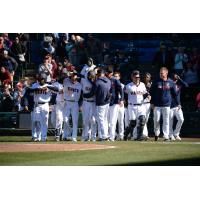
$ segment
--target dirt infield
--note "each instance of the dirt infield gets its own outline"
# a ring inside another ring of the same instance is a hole
[[[70,151],[89,150],[94,150],[107,149],[111,149],[116,147],[114,146],[105,145],[97,144],[35,144],[31,143],[21,144],[13,144],[3,143],[5,144],[0,144],[0,153],[5,152],[50,152],[50,151],[52,152],[57,151],[55,152]]]

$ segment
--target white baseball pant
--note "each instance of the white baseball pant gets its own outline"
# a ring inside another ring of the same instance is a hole
[[[142,115],[146,116],[146,109],[144,105],[143,104],[141,105],[128,105],[128,108],[129,120],[137,120],[138,117]]]
[[[129,119],[128,108],[124,108],[124,118],[125,128],[129,126]]]
[[[31,111],[31,127],[32,139],[37,139],[36,126],[36,122],[33,120],[35,120],[34,115],[34,111],[35,110]]]
[[[136,139],[137,137],[137,132],[138,120],[137,120],[139,116],[143,115],[146,116],[146,106],[145,108],[144,104],[140,105],[128,105],[128,108],[129,120],[136,120],[136,125],[133,131],[133,139]]]
[[[148,137],[148,132],[147,125],[150,113],[151,109],[150,103],[145,104],[143,106],[145,107],[146,111],[146,116],[145,114],[146,122],[144,127],[143,134],[144,136]],[[136,139],[137,137],[137,127],[136,129],[137,125],[134,129],[133,139]]]
[[[82,138],[82,140],[87,140],[89,139],[96,140],[96,134],[97,130],[96,125],[96,107],[95,102],[91,102],[83,101],[82,110],[83,127]]]
[[[71,134],[67,128],[64,128],[64,133],[63,138],[65,138],[75,140],[77,139],[78,123],[79,107],[78,102],[76,102],[66,101],[64,109],[64,114],[63,112],[64,118],[65,127],[67,127],[69,123],[70,114],[72,115],[72,119],[73,127],[72,136],[71,138]]]
[[[183,113],[181,107],[179,110],[178,107],[173,107],[175,108],[171,108],[170,111],[170,115],[169,130],[169,137],[173,136],[171,135],[175,136],[175,137],[180,135],[180,131],[183,123],[184,121]],[[173,125],[174,117],[178,118],[177,119],[177,122],[175,130],[173,132]]]
[[[43,142],[46,141],[47,137],[48,124],[49,110],[49,104],[47,103],[43,104],[37,104],[34,109],[34,119],[36,127],[36,129],[37,139],[43,141]]]
[[[63,114],[65,103],[64,101],[60,101],[60,102],[58,101],[55,106],[55,109],[56,113],[55,111],[56,115],[56,123],[55,127],[56,129],[60,129],[61,130],[63,126]]]
[[[119,138],[122,139],[124,138],[124,123],[125,115],[125,111],[124,104],[123,106],[119,106],[118,117],[117,122],[118,120],[118,128],[119,134]]]
[[[109,129],[108,133],[109,131],[109,137],[111,141],[114,141],[115,139],[116,127],[118,116],[119,108],[119,104],[114,104],[111,106],[109,106],[108,117]]]
[[[109,104],[107,104],[102,106],[98,106],[96,107],[97,115],[98,131],[98,137],[101,139],[107,139],[108,137],[108,116]]]
[[[146,109],[146,117],[145,115],[146,119],[146,122],[144,127],[143,134],[144,135],[148,137],[148,133],[147,124],[148,122],[151,109],[151,107],[150,103],[148,103],[144,104],[144,105]]]
[[[160,132],[160,118],[162,113],[163,121],[163,127],[162,125],[163,135],[164,139],[169,139],[169,123],[170,111],[170,107],[155,107],[154,110],[154,128],[155,136],[159,136]]]
[[[56,127],[56,105],[51,105],[51,123],[54,128]]]

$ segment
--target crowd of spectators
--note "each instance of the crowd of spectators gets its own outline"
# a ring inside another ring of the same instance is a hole
[[[41,73],[47,75],[47,82],[50,83],[59,78],[62,74],[75,69],[79,72],[83,69],[85,65],[98,65],[110,67],[115,71],[121,72],[122,82],[126,83],[130,78],[130,72],[140,66],[137,60],[138,53],[130,46],[128,50],[111,49],[111,46],[109,42],[105,42],[91,34],[86,34],[50,33],[48,34],[42,34],[41,45],[39,51],[42,59],[39,65],[36,65],[36,76]],[[32,50],[28,47],[28,42],[31,42],[29,34],[8,34],[4,33],[0,35],[0,103],[0,111],[20,111],[24,110],[22,103],[23,95],[26,88],[30,85],[30,80],[26,77],[26,73],[30,59],[28,51]],[[199,88],[200,76],[200,56],[199,49],[195,46],[188,51],[184,46],[180,46],[177,48],[167,47],[167,44],[161,43],[159,50],[152,59],[153,68],[157,71],[164,66],[168,68],[170,72],[178,74],[191,87],[195,87]],[[198,100],[197,96],[192,96],[192,101]]]

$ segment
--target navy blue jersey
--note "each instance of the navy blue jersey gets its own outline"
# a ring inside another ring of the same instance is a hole
[[[122,86],[119,80],[115,79],[116,78],[112,78],[110,79],[111,83],[111,89],[110,91],[111,95],[110,106],[112,106],[114,104],[118,104],[119,102],[124,100],[124,95],[123,91]]]
[[[111,82],[108,78],[104,77],[100,77],[102,78],[98,78],[95,84],[96,86],[95,94],[96,100],[96,105],[98,106],[102,106],[110,103],[110,99],[111,95],[110,92],[111,86]]]
[[[160,78],[158,80],[154,81],[150,90],[151,97],[151,103],[155,105],[153,106],[160,107],[170,107],[172,102],[172,98],[174,98],[174,101],[178,104],[177,96],[176,92],[176,88],[174,82],[170,79],[168,79],[165,81]]]
[[[181,89],[184,87],[188,87],[188,84],[181,79],[179,79],[175,84],[176,91],[177,95],[177,102],[176,99],[172,98],[171,108],[178,107],[176,106],[181,105],[180,99],[181,93]]]

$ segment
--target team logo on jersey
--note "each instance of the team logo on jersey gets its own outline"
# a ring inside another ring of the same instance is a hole
[[[79,91],[79,89],[73,88],[71,87],[67,87],[67,90],[71,92],[75,92],[78,93]]]
[[[143,92],[139,91],[133,91],[129,93],[132,95],[143,95]]]
[[[170,84],[168,82],[164,84],[163,89],[165,90],[169,90],[170,88]]]
[[[158,83],[158,89],[169,90],[170,88],[170,83],[166,82],[168,83],[164,83],[163,85],[160,83]]]
[[[86,91],[90,91],[92,89],[89,87],[85,87],[85,88]]]
[[[46,87],[45,89],[42,89],[35,91],[35,94],[47,94],[48,91]]]

